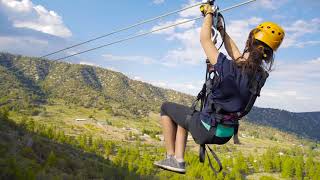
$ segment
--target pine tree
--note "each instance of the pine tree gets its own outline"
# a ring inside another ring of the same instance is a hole
[[[109,159],[109,157],[112,153],[114,148],[114,144],[111,142],[106,142],[104,146],[105,150],[105,157],[106,155]]]
[[[54,131],[52,126],[50,126],[47,128],[46,135],[47,137],[51,139],[54,137]]]
[[[313,173],[312,179],[317,180],[319,179],[320,171],[320,163],[317,163],[316,167],[314,169],[314,175]]]
[[[27,123],[27,128],[29,131],[34,132],[35,130],[35,123],[33,119],[30,119]]]
[[[283,178],[284,177],[290,178],[294,176],[294,162],[290,157],[286,157],[283,163],[282,174]]]
[[[313,157],[310,153],[307,159],[305,164],[305,168],[306,176],[310,178],[314,176],[313,175],[315,170],[314,162],[313,161]]]
[[[295,172],[295,177],[298,179],[303,179],[303,169],[304,161],[302,156],[298,156],[298,158],[297,156],[294,162]]]
[[[91,134],[89,135],[88,136],[88,142],[87,143],[89,144],[87,144],[89,148],[93,145],[93,138]]]
[[[9,112],[7,108],[1,108],[0,111],[0,120],[6,121],[10,118],[8,118],[9,114]]]
[[[49,167],[51,167],[55,165],[57,161],[57,158],[54,152],[52,151],[51,151],[47,159],[45,164],[47,164],[44,166]]]
[[[87,136],[88,135],[85,134],[78,136],[77,140],[78,138],[78,143],[80,147],[81,148],[85,150],[86,150],[87,146]]]
[[[273,160],[273,167],[276,172],[281,172],[281,159],[279,155],[278,155],[274,157]]]
[[[275,152],[277,152],[273,149],[268,149],[267,151],[262,157],[263,160],[262,161],[263,167],[265,172],[273,172],[274,166]]]

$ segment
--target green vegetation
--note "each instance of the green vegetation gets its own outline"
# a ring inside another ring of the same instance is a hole
[[[313,128],[316,127],[320,128],[320,113],[316,112],[294,113],[282,110],[273,109],[267,108],[258,108],[254,107],[248,115],[248,120],[254,123],[274,127],[286,131],[297,134],[301,136],[315,139],[320,141],[320,133]],[[271,135],[270,138],[274,138]]]
[[[267,149],[264,153],[260,154],[251,152],[245,155],[234,145],[230,144],[226,146],[213,146],[214,150],[218,152],[224,167],[223,172],[215,176],[209,167],[207,159],[204,165],[200,163],[198,157],[194,151],[188,151],[186,158],[188,167],[186,175],[181,175],[157,169],[153,167],[153,162],[162,158],[165,149],[156,145],[147,144],[140,141],[135,141],[129,144],[121,141],[114,141],[106,140],[99,136],[86,132],[76,136],[66,134],[66,133],[58,128],[51,125],[46,125],[25,116],[18,124],[7,118],[8,112],[2,109],[0,115],[1,119],[0,150],[3,155],[0,159],[0,166],[5,167],[0,174],[2,178],[16,178],[29,177],[26,179],[31,179],[45,177],[58,178],[56,179],[81,177],[90,178],[117,177],[139,179],[144,178],[149,179],[166,178],[177,179],[184,177],[208,179],[243,179],[247,176],[262,173],[280,174],[280,177],[302,179],[302,178],[317,179],[320,172],[320,162],[315,160],[315,157],[319,158],[319,153],[311,150],[307,152],[301,148],[285,149],[277,147]],[[262,175],[260,179],[274,179],[275,177]],[[17,138],[21,141],[12,141],[11,138]],[[16,152],[12,153],[12,148],[16,148]],[[147,133],[146,129],[143,133]]]
[[[0,81],[0,105],[6,105],[11,109],[28,110],[32,108],[31,115],[36,115],[41,112],[41,104],[47,104],[51,105],[56,104],[72,105],[81,106],[87,108],[93,108],[104,109],[110,112],[115,116],[134,117],[143,117],[152,111],[158,111],[160,104],[164,101],[173,101],[188,104],[192,101],[192,97],[188,95],[156,87],[146,83],[132,80],[120,73],[96,67],[55,62],[20,56],[16,56],[4,53],[0,53],[0,74],[2,81]],[[16,68],[9,68],[14,65]]]
[[[37,59],[0,53],[0,155],[0,179],[263,179],[317,179],[320,175],[320,145],[315,141],[309,140],[268,127],[251,123],[252,119],[241,121],[239,136],[241,145],[228,144],[220,146],[212,146],[222,161],[224,168],[223,172],[215,175],[209,167],[207,159],[204,165],[199,162],[198,155],[198,146],[190,139],[188,143],[186,158],[187,164],[187,174],[183,175],[161,170],[153,167],[153,162],[162,159],[165,153],[161,139],[161,131],[158,119],[158,111],[160,104],[164,101],[173,101],[189,105],[193,97],[173,91],[158,88],[142,82],[130,80],[120,73],[94,67],[46,61]],[[266,116],[275,119],[280,116],[276,111],[266,112]],[[315,114],[308,114],[308,117],[316,122]],[[13,63],[17,68],[7,70]],[[280,124],[278,128],[287,130]],[[313,131],[318,131],[315,124]],[[292,126],[296,122],[290,122]]]

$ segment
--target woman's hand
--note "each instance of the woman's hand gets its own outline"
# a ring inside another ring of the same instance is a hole
[[[204,4],[200,6],[200,10],[202,14],[204,17],[209,14],[213,14],[214,12],[211,5],[209,4]]]

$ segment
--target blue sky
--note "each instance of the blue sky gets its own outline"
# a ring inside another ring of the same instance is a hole
[[[78,42],[92,38],[129,25],[144,19],[152,17],[199,2],[194,0],[153,0],[125,1],[79,0],[75,1],[53,0],[0,0],[0,50],[8,52],[34,56],[40,56]],[[318,10],[320,6],[320,1],[308,0],[303,1],[293,0],[259,0],[247,6],[238,8],[224,13],[227,24],[227,31],[242,50],[249,31],[263,21],[273,21],[279,23],[286,31],[285,40],[276,54],[274,69],[256,104],[257,106],[283,109],[296,112],[309,111],[320,111],[320,82],[320,14]],[[199,28],[202,21],[191,23],[145,37],[77,56],[66,60],[70,62],[99,66],[121,72],[134,79],[151,83],[157,86],[173,89],[194,95],[200,90],[204,77],[204,55],[199,42]],[[151,30],[159,27],[199,16],[198,8],[189,10],[137,28],[111,36],[83,46],[49,57],[53,59],[88,48],[111,42],[130,35]],[[244,1],[242,0],[217,0],[221,9]]]

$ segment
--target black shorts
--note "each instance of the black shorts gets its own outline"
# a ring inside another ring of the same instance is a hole
[[[200,118],[200,114],[199,112],[195,112],[191,118],[191,119],[187,120],[187,116],[191,114],[192,113],[190,107],[170,102],[166,102],[162,104],[161,109],[161,116],[165,115],[169,117],[177,124],[184,128],[190,132],[194,140],[197,144],[223,144],[230,140],[232,138],[230,137],[226,137],[222,138],[220,137],[216,137],[215,134],[216,129],[212,126],[209,131],[203,126],[201,121]]]

